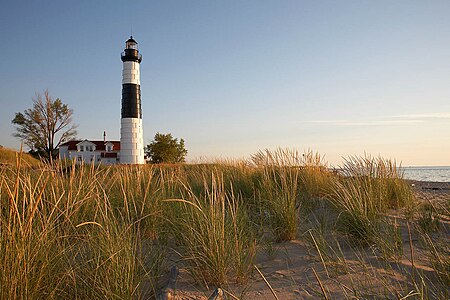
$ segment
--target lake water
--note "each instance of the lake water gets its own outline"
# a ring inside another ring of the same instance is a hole
[[[404,172],[404,178],[407,179],[422,181],[441,182],[450,182],[450,166],[445,166],[441,167],[403,167],[402,169]]]

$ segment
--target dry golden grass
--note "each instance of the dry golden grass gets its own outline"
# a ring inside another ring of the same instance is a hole
[[[280,241],[295,240],[304,242],[320,264],[313,267],[318,296],[334,298],[332,286],[338,281],[344,292],[344,298],[382,297],[403,299],[414,296],[424,299],[449,296],[444,287],[448,282],[448,248],[436,231],[443,230],[428,214],[408,219],[413,227],[425,230],[412,232],[422,238],[419,251],[417,243],[406,244],[401,232],[406,224],[389,219],[387,212],[411,206],[414,200],[410,189],[398,173],[394,162],[381,159],[351,158],[343,167],[346,177],[330,172],[320,155],[310,152],[300,156],[295,150],[260,151],[249,161],[225,161],[209,164],[141,166],[104,166],[65,164],[29,169],[24,158],[18,157],[15,164],[0,168],[0,269],[9,271],[0,273],[0,299],[73,299],[144,299],[155,296],[170,265],[176,263],[200,285],[209,286],[251,284],[258,252],[268,249],[275,249]],[[412,261],[416,253],[424,253],[432,272],[425,274],[415,267],[408,269],[401,266],[406,257]],[[401,268],[411,283],[388,280],[383,276],[374,277],[374,267],[392,273]],[[340,281],[343,277],[353,279],[352,272],[358,272],[360,277],[369,279],[365,283]],[[299,258],[287,257],[289,261]],[[355,238],[363,243],[354,243]]]

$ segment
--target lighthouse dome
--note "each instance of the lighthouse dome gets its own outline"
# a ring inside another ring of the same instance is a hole
[[[135,41],[131,35],[130,37],[126,42],[126,49],[136,49],[137,51],[137,44],[138,44],[136,40]]]

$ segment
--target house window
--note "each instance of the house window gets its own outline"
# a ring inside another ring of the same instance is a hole
[[[79,151],[83,152],[84,150],[84,146],[79,146]]]
[[[78,156],[77,158],[78,162],[82,162],[83,159],[82,156]]]

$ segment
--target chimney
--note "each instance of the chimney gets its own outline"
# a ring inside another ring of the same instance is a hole
[[[106,132],[105,130],[103,134],[104,142],[105,144],[106,142]]]

